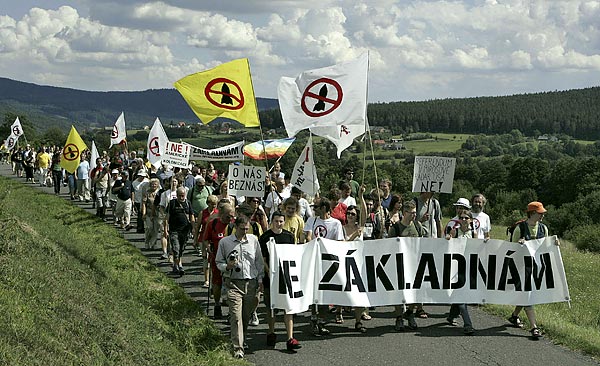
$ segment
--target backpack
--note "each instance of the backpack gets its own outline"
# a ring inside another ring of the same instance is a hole
[[[404,230],[405,230],[407,226],[402,225],[400,220],[394,223],[393,226],[395,229],[397,236],[401,235]],[[414,220],[416,221],[413,222],[419,236],[419,237],[423,237],[423,228],[422,224],[418,221]]]
[[[519,226],[520,230],[520,239],[522,238],[526,240],[532,240],[531,234],[529,231],[529,227],[527,224],[527,219],[521,219],[511,225],[511,226],[507,227],[507,236],[509,236],[509,241],[513,241],[513,235],[516,227]],[[546,225],[540,222],[538,224],[538,230],[536,234],[535,239],[544,238],[546,231]]]

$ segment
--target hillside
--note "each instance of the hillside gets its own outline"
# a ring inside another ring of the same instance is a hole
[[[54,126],[69,126],[74,120],[78,126],[95,126],[99,127],[112,125],[121,111],[125,111],[128,127],[138,127],[152,123],[157,116],[165,123],[172,121],[183,121],[195,123],[199,121],[176,89],[155,89],[142,91],[108,92],[87,91],[26,83],[5,78],[0,78],[0,113],[13,112],[19,114],[26,114],[32,123],[41,130]],[[257,98],[259,110],[278,108],[278,103],[276,99]]]

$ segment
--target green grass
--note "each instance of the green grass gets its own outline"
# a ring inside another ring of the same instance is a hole
[[[535,306],[538,324],[549,338],[555,343],[564,345],[569,348],[585,352],[594,357],[600,357],[600,311],[600,271],[600,255],[578,251],[571,243],[561,239],[561,251],[571,298],[570,304],[565,302],[539,305]],[[507,318],[515,307],[499,305],[487,305],[482,308],[491,313]],[[506,239],[506,226],[493,225],[491,238]],[[524,312],[522,312],[521,318],[529,325]]]
[[[227,342],[211,320],[204,316],[199,306],[179,286],[162,274],[135,248],[118,235],[116,231],[93,216],[57,197],[42,193],[6,178],[0,178],[0,304],[0,360],[9,365],[219,365],[235,364],[227,351]]]

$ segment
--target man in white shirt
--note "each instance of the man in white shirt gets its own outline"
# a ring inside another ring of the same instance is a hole
[[[311,240],[318,237],[342,241],[344,240],[343,227],[340,221],[332,217],[331,216],[331,202],[326,198],[317,198],[314,205],[316,216],[308,219],[305,224],[304,231],[306,235],[307,241]]]
[[[475,194],[472,198],[471,202],[472,204],[473,226],[474,229],[477,233],[477,238],[482,238],[486,241],[490,240],[491,224],[490,216],[483,212],[483,210],[488,200],[481,194]]]
[[[284,190],[285,186],[284,178],[278,178],[274,180],[275,185],[275,189],[269,193],[266,199],[264,207],[267,215],[270,219],[272,213],[278,210],[279,205],[286,199],[290,196],[290,192],[287,192]]]

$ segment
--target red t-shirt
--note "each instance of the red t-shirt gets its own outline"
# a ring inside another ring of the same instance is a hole
[[[212,253],[216,253],[218,248],[218,243],[225,235],[228,224],[221,221],[219,217],[214,218],[214,219],[207,223],[205,232],[204,236],[204,240],[208,240],[210,243]],[[216,223],[213,222],[216,220]]]

